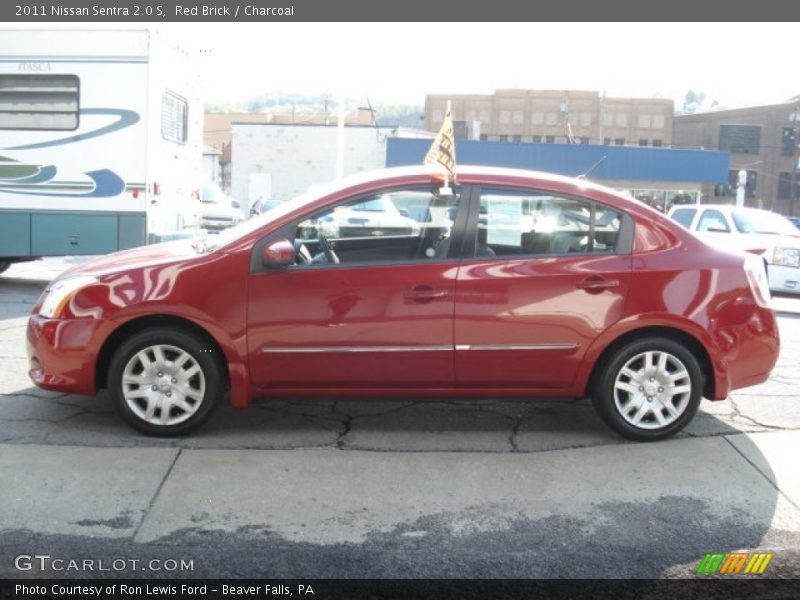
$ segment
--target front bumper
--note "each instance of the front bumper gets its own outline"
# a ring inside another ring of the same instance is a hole
[[[92,395],[96,393],[95,378],[95,368],[98,350],[95,341],[101,337],[102,330],[109,325],[106,321],[98,319],[49,319],[33,314],[29,319],[27,329],[27,350],[29,361],[29,378],[39,387],[54,391]]]
[[[800,293],[800,268],[769,264],[767,270],[770,290],[775,292],[796,293]]]

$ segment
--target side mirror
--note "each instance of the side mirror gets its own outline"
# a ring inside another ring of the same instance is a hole
[[[239,201],[235,200],[231,200],[231,204],[233,208],[237,208],[237,209],[241,208]]]
[[[262,264],[267,267],[283,267],[293,265],[295,261],[295,250],[293,244],[286,239],[281,239],[275,241],[268,245],[263,247],[262,252]]]
[[[400,215],[404,217],[408,218],[409,216],[408,210],[405,208],[402,208],[398,209]]]

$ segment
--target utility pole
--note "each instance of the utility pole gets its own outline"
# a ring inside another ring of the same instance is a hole
[[[800,139],[798,127],[800,124],[800,102],[797,103],[794,113],[789,116],[794,123],[793,134],[793,141],[792,166],[790,174],[789,215],[795,216],[795,205],[798,197],[797,190],[797,177],[798,163],[800,160]]]

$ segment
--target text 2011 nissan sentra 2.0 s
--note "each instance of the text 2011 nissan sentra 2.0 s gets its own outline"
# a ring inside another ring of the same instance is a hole
[[[763,266],[758,257],[735,254],[711,247],[659,213],[607,189],[578,180],[531,172],[472,167],[460,168],[455,186],[444,188],[433,169],[420,167],[385,170],[349,179],[284,204],[237,227],[198,242],[173,242],[114,254],[75,267],[52,282],[34,307],[27,331],[31,379],[42,388],[86,394],[105,388],[127,423],[146,434],[177,435],[194,430],[211,415],[227,387],[234,407],[246,407],[254,396],[399,396],[592,397],[598,413],[617,432],[632,439],[655,440],[674,434],[692,420],[702,396],[722,401],[732,390],[765,381],[778,358],[779,340]],[[401,230],[362,221],[377,200],[418,224]]]

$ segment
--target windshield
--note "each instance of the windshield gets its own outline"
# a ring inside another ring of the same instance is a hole
[[[329,186],[314,186],[309,190],[291,200],[281,203],[265,212],[255,216],[233,227],[226,229],[215,235],[203,238],[203,243],[194,245],[199,251],[204,252],[213,251],[231,243],[277,220],[308,203],[321,197],[330,191],[337,188],[334,184]]]
[[[778,214],[765,211],[749,210],[739,209],[732,211],[732,216],[737,229],[742,233],[772,234],[787,235],[798,235],[798,230],[786,218]]]
[[[203,184],[202,190],[201,201],[204,203],[208,203],[219,204],[224,196],[224,192],[215,184],[211,183]]]

